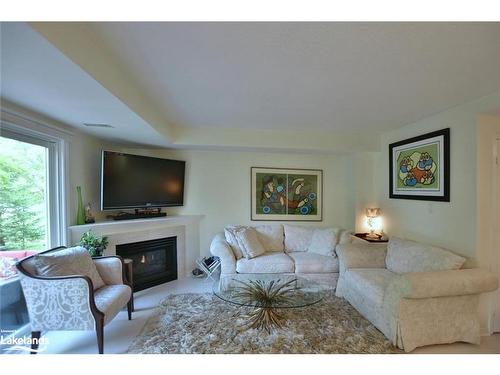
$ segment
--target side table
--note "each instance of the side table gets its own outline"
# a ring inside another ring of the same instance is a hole
[[[132,289],[132,294],[131,301],[132,311],[134,311],[134,298],[133,294],[134,290],[133,269],[133,260],[128,258],[123,259],[123,260],[125,267],[125,276]]]
[[[389,241],[386,239],[381,239],[381,237],[382,236],[378,235],[378,238],[373,238],[367,237],[368,233],[355,233],[354,235],[358,238],[371,243],[386,243]]]

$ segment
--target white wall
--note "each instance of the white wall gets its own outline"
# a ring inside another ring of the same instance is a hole
[[[378,202],[383,211],[384,220],[386,231],[390,234],[424,242],[444,247],[470,258],[476,258],[476,120],[479,113],[488,111],[500,106],[500,91],[493,94],[448,110],[426,118],[397,130],[386,133],[382,135],[378,166],[374,169],[375,175],[374,179],[378,188]],[[388,144],[447,127],[451,128],[450,141],[451,160],[450,165],[450,186],[451,202],[432,202],[392,199],[388,198],[389,185],[388,176]]]
[[[93,212],[97,219],[105,219],[105,214],[100,209],[100,177],[101,149],[109,147],[106,142],[91,136],[76,131],[69,144],[69,209],[68,225],[72,225],[76,224],[77,198],[76,187],[81,185],[84,206],[90,202]]]
[[[295,223],[299,225],[334,226],[350,229],[355,227],[353,184],[350,156],[323,154],[305,154],[223,151],[203,151],[145,150],[130,149],[122,151],[138,154],[183,160],[187,162],[186,176],[185,207],[167,209],[168,214],[199,214],[206,215],[200,224],[200,252],[203,256],[209,253],[209,245],[213,236],[229,224],[250,224],[250,166],[323,169],[323,221],[319,223]]]

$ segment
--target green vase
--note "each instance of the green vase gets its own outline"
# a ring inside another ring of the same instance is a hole
[[[76,186],[77,192],[77,209],[76,224],[79,225],[85,224],[85,216],[84,212],[82,195],[80,186]]]

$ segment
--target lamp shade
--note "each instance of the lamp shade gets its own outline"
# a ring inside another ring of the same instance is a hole
[[[380,216],[380,208],[366,208],[366,216],[369,218],[375,218]]]

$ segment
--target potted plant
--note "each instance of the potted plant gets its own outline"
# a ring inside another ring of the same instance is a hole
[[[83,247],[88,250],[91,256],[102,256],[102,255],[108,244],[108,240],[107,236],[100,237],[95,235],[89,230],[83,234],[78,244],[78,245]]]

